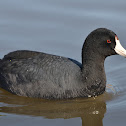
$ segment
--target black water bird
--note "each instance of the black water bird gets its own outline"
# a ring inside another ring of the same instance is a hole
[[[38,52],[22,50],[12,52],[4,56],[4,58],[0,60],[0,87],[14,94],[21,96],[34,97],[50,99],[63,99],[81,97],[90,97],[102,94],[105,90],[106,86],[106,77],[104,69],[104,62],[106,57],[112,55],[119,54],[126,57],[126,50],[122,47],[118,38],[116,34],[112,31],[105,28],[98,28],[89,34],[86,39],[83,45],[82,50],[82,64],[77,61],[76,60],[64,57]]]

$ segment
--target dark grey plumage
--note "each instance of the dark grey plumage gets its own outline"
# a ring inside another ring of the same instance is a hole
[[[84,97],[93,96],[101,94],[105,91],[106,83],[106,78],[104,68],[104,61],[107,56],[116,54],[113,49],[115,46],[115,33],[107,29],[102,28],[94,31],[87,37],[83,46],[82,53],[82,64],[75,60],[68,58],[42,53],[41,52],[25,51],[26,50],[12,52],[5,56],[0,62],[0,87],[1,87],[8,91],[21,96],[36,97],[50,99],[60,99],[67,98]],[[112,43],[108,45],[105,41],[108,39],[111,39]]]

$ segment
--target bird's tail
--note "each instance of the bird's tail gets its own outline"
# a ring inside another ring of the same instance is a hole
[[[1,66],[1,62],[3,61],[0,59],[0,66]],[[1,71],[0,71],[0,78],[1,78]],[[1,88],[1,82],[0,82],[0,88]],[[0,69],[1,70],[1,69]]]

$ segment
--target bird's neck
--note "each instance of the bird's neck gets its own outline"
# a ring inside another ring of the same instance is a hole
[[[103,57],[99,55],[95,55],[94,53],[90,52],[91,53],[86,53],[82,55],[82,69],[87,68],[85,67],[90,67],[92,69],[99,67],[105,68],[104,67],[104,65],[105,57]]]
[[[101,57],[101,56],[97,54],[97,55],[93,52],[85,52],[84,54],[83,52],[82,59],[82,76],[84,80],[84,82],[88,83],[87,88],[91,94],[89,95],[100,95],[97,93],[103,92],[105,90],[106,84],[106,77],[105,73],[104,66],[105,57]]]

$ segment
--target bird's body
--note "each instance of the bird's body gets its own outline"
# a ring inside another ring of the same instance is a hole
[[[96,45],[99,48],[99,47],[104,45],[104,44],[98,45],[96,44],[98,43],[93,43],[94,42],[96,41],[97,37],[95,37],[90,40],[90,35],[91,36],[96,35],[92,32],[86,40],[82,50],[82,64],[77,61],[72,59],[54,55],[44,53],[40,52],[28,51],[18,51],[12,52],[7,55],[6,54],[2,60],[0,60],[0,87],[1,87],[8,91],[21,96],[36,97],[40,98],[53,99],[64,99],[69,98],[84,97],[95,96],[101,94],[105,91],[106,83],[106,78],[104,68],[104,61],[107,56],[116,54],[115,51],[111,51],[110,49],[107,49],[107,53],[104,54],[105,49],[103,49],[101,53],[99,50],[94,49]],[[110,33],[111,34],[115,36],[114,32],[109,31]],[[102,30],[106,33],[106,29],[100,29]],[[92,43],[89,44],[88,43],[89,39]]]
[[[63,98],[84,97],[95,95],[95,92],[91,93],[90,94],[88,90],[92,87],[91,86],[90,84],[88,88],[84,83],[87,83],[89,77],[88,76],[84,78],[82,76],[82,65],[78,62],[74,60],[67,58],[43,53],[28,51],[16,51],[5,56],[2,61],[0,65],[0,80],[2,84],[1,87],[18,95],[25,96],[33,97],[52,98],[59,98],[57,99]],[[102,81],[96,80],[98,85]],[[27,55],[22,55],[26,53]]]

